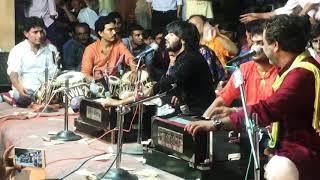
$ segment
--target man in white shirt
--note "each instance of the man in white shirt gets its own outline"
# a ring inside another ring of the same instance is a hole
[[[284,14],[288,14],[288,15],[292,14],[301,15],[308,15],[311,20],[315,20],[319,21],[320,19],[320,0],[288,0],[286,4],[282,7],[274,10],[275,11],[270,12],[260,13],[250,13],[244,14],[240,16],[240,21],[244,23],[247,23],[254,20],[259,19],[268,19],[276,15]],[[301,11],[296,12],[297,7],[301,9]]]
[[[162,29],[169,23],[177,19],[180,19],[181,17],[182,0],[146,0],[148,4],[148,13],[151,18],[152,28],[153,29],[155,30]]]
[[[54,60],[58,54],[57,49],[53,45],[45,43],[45,39],[44,26],[43,20],[37,17],[31,17],[25,19],[24,34],[26,39],[15,46],[11,49],[9,54],[8,61],[8,65],[7,72],[10,78],[12,84],[13,94],[13,98],[18,102],[20,97],[28,97],[32,98],[35,92],[45,80],[45,70],[48,66],[48,77],[52,76],[56,70],[56,66]]]
[[[96,40],[97,39],[98,39],[96,34],[95,33],[95,23],[101,15],[102,16],[107,16],[108,14],[108,12],[104,9],[99,8],[99,0],[85,0],[87,7],[80,10],[80,11],[77,18],[80,23],[87,23],[89,26],[91,30],[91,37]]]

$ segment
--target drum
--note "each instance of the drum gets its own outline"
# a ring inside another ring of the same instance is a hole
[[[119,95],[119,99],[124,99],[133,95],[134,93],[135,87],[135,83],[132,83],[129,78],[132,71],[128,71],[122,76],[121,81],[121,85]],[[149,76],[147,71],[143,70],[142,69],[140,79],[144,87],[145,86],[148,84]]]
[[[66,92],[69,100],[73,99],[72,98],[80,96],[81,97],[87,97],[89,93],[89,90],[88,83],[86,83],[85,76],[84,74],[80,72],[70,71],[63,74],[59,75],[56,79],[55,85],[60,89],[64,89],[66,85],[66,83],[65,85],[67,78],[69,81],[69,90],[70,91]]]
[[[115,76],[109,76],[108,79],[109,90],[111,97],[116,97],[120,94],[119,93],[121,82],[120,78],[119,78]]]

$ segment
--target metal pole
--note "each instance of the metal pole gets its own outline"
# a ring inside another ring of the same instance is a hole
[[[65,114],[64,119],[65,121],[64,124],[65,122],[64,126],[64,130],[67,131],[68,131],[68,98],[67,94],[69,90],[69,79],[65,79],[65,89],[64,93],[65,101],[64,106],[65,110]]]

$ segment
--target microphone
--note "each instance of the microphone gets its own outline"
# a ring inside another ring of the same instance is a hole
[[[148,48],[141,52],[136,56],[135,55],[135,59],[139,59],[143,57],[147,54],[151,52],[155,51],[159,48],[158,44],[154,43],[151,43]]]
[[[226,63],[226,65],[230,65],[234,64],[239,65],[238,62],[239,64],[238,60],[239,61],[246,58],[251,57],[255,55],[261,54],[263,51],[262,47],[258,46],[253,47],[250,51],[249,51],[243,54],[236,57],[235,57]]]

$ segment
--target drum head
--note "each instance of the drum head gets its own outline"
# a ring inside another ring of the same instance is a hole
[[[67,72],[58,76],[56,80],[57,85],[64,86],[65,82],[65,80],[69,79],[69,83],[70,85],[75,84],[80,82],[84,82],[83,81],[85,77],[85,75],[84,74],[80,72],[70,71],[71,72]]]

